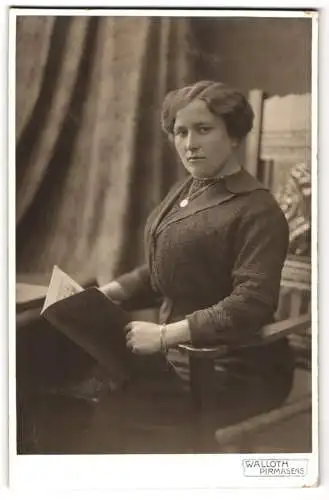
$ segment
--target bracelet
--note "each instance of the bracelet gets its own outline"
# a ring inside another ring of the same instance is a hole
[[[161,353],[162,351],[165,355],[168,351],[168,348],[166,340],[166,336],[167,328],[165,324],[162,324],[160,327],[160,345]]]

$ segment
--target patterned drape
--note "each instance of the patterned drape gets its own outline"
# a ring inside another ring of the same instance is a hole
[[[177,18],[114,17],[35,17],[19,17],[17,22],[16,83],[16,251],[18,272],[50,272],[54,263],[73,275],[97,278],[101,282],[111,279],[114,275],[130,268],[142,260],[144,223],[148,213],[160,200],[181,172],[160,128],[159,119],[161,102],[167,90],[188,82],[192,79],[189,20]]]
[[[289,254],[300,256],[310,256],[311,248],[311,174],[310,163],[298,163],[291,168],[287,182],[281,188],[277,195],[278,201],[288,221],[290,231],[289,246]]]

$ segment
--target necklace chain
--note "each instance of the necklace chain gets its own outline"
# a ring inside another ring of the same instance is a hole
[[[190,186],[189,190],[186,196],[180,203],[179,205],[183,208],[187,206],[191,200],[202,194],[205,191],[211,186],[215,183],[210,182],[193,192],[193,188],[195,185],[193,180]]]

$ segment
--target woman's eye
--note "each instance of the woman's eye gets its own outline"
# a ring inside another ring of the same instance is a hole
[[[211,129],[211,127],[205,126],[200,126],[198,130],[199,130],[199,133],[205,134],[209,132]]]
[[[185,136],[187,132],[183,129],[176,129],[178,130],[174,130],[174,136],[177,137],[183,137]]]

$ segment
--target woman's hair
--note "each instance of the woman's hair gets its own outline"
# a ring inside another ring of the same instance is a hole
[[[240,141],[244,138],[252,128],[254,115],[250,104],[242,93],[222,83],[211,81],[200,81],[190,85],[169,92],[163,101],[161,119],[162,128],[168,135],[172,135],[177,112],[191,102],[197,99],[203,100],[206,104],[210,112],[221,118],[224,122],[229,136]]]

